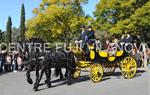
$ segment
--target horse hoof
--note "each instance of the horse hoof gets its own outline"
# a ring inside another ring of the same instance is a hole
[[[38,88],[36,87],[33,88],[34,91],[38,91]]]
[[[32,79],[27,79],[27,81],[29,84],[33,84],[33,83]]]
[[[63,76],[61,76],[59,80],[61,80],[59,81],[63,80]]]
[[[71,82],[67,82],[67,85],[71,85]]]
[[[65,76],[66,80],[68,77],[66,74]]]
[[[47,84],[47,87],[50,88],[51,86],[51,84]]]

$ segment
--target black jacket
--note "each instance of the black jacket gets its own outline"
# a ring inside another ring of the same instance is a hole
[[[78,40],[82,40],[85,41],[85,36],[86,38],[87,31],[85,31],[82,33],[81,34],[78,39]]]
[[[92,31],[88,31],[86,35],[87,37],[86,36],[86,41],[92,40],[95,39],[95,31],[93,29]]]

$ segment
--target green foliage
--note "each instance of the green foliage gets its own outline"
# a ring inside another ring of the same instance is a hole
[[[4,41],[4,31],[3,33],[1,29],[0,32],[0,43],[3,43]]]
[[[80,27],[83,24],[87,25],[89,21],[93,21],[91,17],[85,17],[85,15],[81,5],[82,3],[86,3],[88,1],[86,0],[42,0],[42,1],[39,8],[35,8],[33,11],[33,12],[35,15],[32,19],[28,20],[27,24],[28,28],[26,35],[28,38],[37,37],[44,39],[45,41],[49,41],[53,42],[58,41],[68,42],[72,40],[75,36],[76,35],[78,35]]]
[[[21,10],[21,14],[20,27],[20,41],[24,41],[25,39],[25,11],[24,4],[22,4]]]
[[[137,34],[144,34],[141,32],[145,30],[142,30],[145,29],[149,26],[150,26],[150,9],[149,11],[150,6],[150,2],[145,3],[142,7],[141,7],[135,10],[134,14],[133,14],[126,19],[121,21],[118,21],[118,22],[115,27],[114,27],[109,31],[115,33],[126,31],[124,30]],[[141,29],[142,27],[143,29]]]
[[[131,33],[133,34],[137,34],[145,38],[142,40],[146,41],[146,39],[150,39],[150,37],[144,35],[148,33],[149,33],[150,29],[150,10],[150,0],[99,0],[101,1],[97,4],[96,11],[94,13],[96,18],[96,22],[98,26],[97,25],[97,29],[104,30],[110,32],[112,34],[116,34],[121,33],[126,31]]]
[[[20,29],[15,27],[14,27],[12,29],[12,37],[11,35],[12,39],[12,42],[18,42],[20,39]]]
[[[8,17],[8,19],[6,29],[6,38],[5,39],[7,43],[11,42],[11,38],[12,30],[12,24],[11,17]]]

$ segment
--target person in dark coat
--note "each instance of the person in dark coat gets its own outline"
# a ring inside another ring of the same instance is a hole
[[[128,44],[133,44],[133,36],[129,33],[125,32],[125,35],[124,33],[121,39],[120,43],[123,43],[124,47],[124,50],[126,47],[127,51],[131,51],[132,50],[132,46]]]
[[[93,26],[88,26],[88,29],[86,34],[85,39],[86,42],[91,44],[95,42],[95,37],[96,39],[95,34],[95,32],[92,27]]]
[[[85,37],[87,32],[85,28],[85,26],[81,26],[81,33],[78,39],[78,41],[86,42],[85,41]]]
[[[96,39],[95,35],[95,31],[93,30],[92,26],[88,26],[87,28],[87,32],[85,38],[85,42],[90,45],[94,45],[92,44],[95,43],[95,39]],[[86,56],[86,60],[89,61],[90,61],[90,58],[89,55],[90,57],[89,53],[89,49],[87,45],[86,46],[85,52]]]
[[[6,59],[5,58],[7,54],[6,50],[4,48],[1,52],[1,61],[0,72],[3,72],[5,70],[3,69]]]
[[[0,50],[0,72],[2,72],[2,55]]]

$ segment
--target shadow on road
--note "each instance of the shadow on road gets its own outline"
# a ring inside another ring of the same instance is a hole
[[[14,73],[12,72],[2,72],[4,73],[0,73],[0,76],[5,75],[10,73]]]
[[[134,78],[141,77],[139,76],[143,75],[141,74],[146,72],[144,70],[137,70],[137,71]]]
[[[141,76],[143,72],[144,73],[146,71],[142,70],[137,70],[137,71],[134,77],[132,78],[136,78]],[[121,72],[113,72],[115,73],[109,76],[114,76],[118,78],[119,79],[121,79],[121,75],[122,76]],[[108,75],[107,76],[108,78]]]
[[[83,82],[90,80],[90,79],[89,75],[84,75],[86,76],[82,76],[77,79],[74,79],[73,84]],[[110,77],[103,77],[101,81],[105,81],[110,79]]]
[[[90,80],[90,79],[89,75],[83,75],[85,76],[81,76],[77,79],[72,79],[71,81],[73,86],[74,83],[75,84],[83,82]],[[122,74],[120,73],[122,72],[117,71],[119,72],[114,72],[114,74],[110,75],[105,76],[107,75],[105,75],[101,81],[101,82],[106,81],[112,78],[109,76],[114,76],[118,78],[119,79],[121,79]],[[58,84],[51,86],[51,88],[59,86],[65,85],[67,81],[68,80],[64,79],[60,81],[60,79],[56,79],[56,80],[51,81],[51,83],[57,83],[58,81]],[[136,72],[135,77],[132,78],[136,78],[139,77],[143,74],[142,73],[146,72],[142,70],[137,70],[137,74]],[[37,91],[39,91],[49,89],[48,87],[44,87],[46,88],[42,88]],[[40,84],[40,86],[45,85],[45,83],[41,83],[43,84]]]
[[[84,82],[90,80],[90,77],[87,75],[83,75],[85,76],[82,76],[77,79],[73,79],[71,80],[72,84],[71,85],[78,83]],[[54,83],[61,82],[61,83],[54,85],[49,88],[51,88],[64,85],[68,82],[66,80],[62,80],[62,82],[58,79],[56,80],[51,81],[51,83]],[[110,77],[104,77],[101,81],[101,82],[104,81],[111,79]],[[37,91],[39,91],[49,89],[47,86],[46,88],[42,88]],[[43,83],[41,84],[40,85],[40,86],[45,85],[47,84]]]
[[[51,88],[64,85],[65,84],[66,84],[65,80],[64,82],[54,85],[49,88]],[[39,91],[43,91],[42,90],[50,89],[47,87],[43,88],[37,90]],[[42,85],[44,85],[43,83]]]
[[[118,78],[123,75],[120,73],[122,72],[113,72],[115,73],[111,76],[114,76]]]

